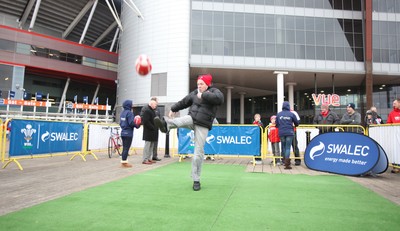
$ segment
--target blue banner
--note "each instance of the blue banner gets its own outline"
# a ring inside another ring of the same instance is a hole
[[[331,133],[323,133],[313,138],[307,147],[304,156],[304,161],[307,167],[314,170],[322,171],[347,175],[360,175],[368,173],[381,173],[387,170],[388,164],[388,160],[385,152],[374,140],[367,136],[361,134],[346,132],[333,132]]]
[[[233,155],[246,155],[251,156],[256,155],[260,155],[261,142],[260,141],[261,132],[259,126],[234,126],[214,125],[211,131],[209,131],[204,148],[205,154],[215,154],[222,155],[220,154]],[[178,128],[178,138],[179,142],[178,151],[181,154],[194,154],[194,144],[195,140],[194,135],[194,131],[184,128]]]
[[[88,101],[88,96],[83,96],[83,103],[86,103],[87,105]]]
[[[42,92],[36,92],[36,100],[42,100],[43,94],[42,96]]]
[[[58,122],[25,120],[12,119],[11,123],[10,144],[9,156],[33,155],[63,152],[79,151],[82,149],[83,129],[83,123]]]
[[[9,91],[9,98],[12,99],[15,97],[15,92],[13,91]]]

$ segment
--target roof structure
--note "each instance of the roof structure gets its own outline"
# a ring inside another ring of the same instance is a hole
[[[15,27],[36,32],[41,33],[79,43],[107,50],[110,50],[115,36],[116,39],[118,24],[115,18],[120,16],[121,8],[121,0],[25,0],[0,0],[0,14],[4,14],[16,18]],[[111,51],[117,51],[116,44]],[[35,9],[38,8],[36,18],[35,16]],[[112,13],[111,8],[115,14]]]

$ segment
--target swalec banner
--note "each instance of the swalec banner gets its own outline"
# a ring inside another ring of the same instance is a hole
[[[371,138],[358,133],[342,132],[332,132],[330,133],[323,133],[313,138],[307,147],[304,156],[304,162],[308,168],[315,170],[340,174],[347,175],[360,175],[368,173],[378,174],[384,172],[388,167],[388,160],[385,152],[377,142]]]
[[[59,122],[24,120],[13,119],[11,122],[10,146],[9,155],[12,156],[31,155],[63,152],[80,151],[82,147],[83,131],[83,123]]]
[[[244,126],[243,125],[239,126],[229,125],[231,126],[218,125],[220,126],[213,126],[212,130],[209,131],[204,148],[205,154],[250,155],[248,156],[260,155],[260,145],[261,147],[260,138],[261,132],[259,127],[254,125]],[[179,128],[178,131],[179,143],[178,152],[181,154],[194,154],[194,146],[195,140],[194,131],[184,128]]]

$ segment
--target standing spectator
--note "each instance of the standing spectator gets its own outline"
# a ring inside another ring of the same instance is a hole
[[[395,124],[400,123],[400,98],[397,98],[397,99],[393,101],[393,110],[389,113],[387,121],[388,124]],[[391,172],[394,173],[399,173],[400,171],[399,167],[399,163],[393,163],[393,167],[394,166]]]
[[[143,128],[143,139],[145,143],[143,151],[143,157],[142,164],[150,164],[154,163],[157,159],[157,156],[155,157],[156,159],[154,162],[151,159],[153,155],[153,159],[154,157],[154,152],[156,145],[157,147],[159,133],[157,128],[154,123],[154,119],[156,116],[156,110],[158,103],[157,98],[153,97],[148,104],[143,107],[141,113]]]
[[[224,101],[224,95],[220,90],[212,86],[212,77],[209,73],[204,75],[199,75],[197,81],[197,89],[191,92],[180,101],[171,106],[171,110],[169,113],[169,118],[164,116],[164,120],[157,117],[155,119],[155,124],[159,127],[162,132],[166,133],[169,129],[174,128],[185,127],[193,130],[194,134],[195,144],[194,153],[192,161],[192,168],[193,190],[198,191],[201,189],[200,178],[204,156],[204,147],[209,130],[212,128],[213,122],[217,112],[218,106],[222,105]],[[175,113],[185,108],[189,108],[189,114],[182,117],[174,118]]]
[[[128,163],[127,159],[130,148],[132,143],[133,137],[133,133],[134,128],[139,128],[140,125],[136,125],[134,122],[134,117],[135,117],[132,111],[133,100],[125,100],[123,103],[123,110],[120,115],[121,138],[122,139],[123,147],[121,163],[121,167],[128,168],[132,167],[132,165]]]
[[[263,130],[264,126],[261,120],[261,115],[257,113],[257,114],[254,115],[254,119],[253,124],[259,126],[260,128],[260,137],[262,137]],[[255,160],[257,164],[262,164],[262,158],[260,157],[261,153],[259,155],[255,155]],[[262,142],[260,138],[260,140],[260,147]]]
[[[272,115],[270,119],[271,123],[269,124],[268,131],[268,138],[271,143],[272,152],[274,157],[278,156],[278,160],[277,158],[276,163],[278,165],[281,165],[281,155],[279,145],[280,141],[279,134],[279,130],[276,126],[276,115]]]
[[[349,103],[346,108],[347,111],[348,112],[343,115],[341,121],[340,119],[340,124],[347,125],[361,125],[361,116],[359,112],[355,111],[355,104],[353,103]],[[350,128],[352,132],[355,131],[359,133],[363,133],[361,129],[354,128]]]
[[[374,106],[373,105],[370,109],[372,113],[372,116],[375,118],[376,124],[382,124],[384,123],[381,117],[377,112],[377,108]]]
[[[154,146],[152,158],[152,161],[160,161],[162,160],[158,158],[158,139],[157,141],[153,141],[154,143],[153,147]],[[155,112],[157,117],[160,117],[160,113],[158,109],[158,107],[154,110]],[[158,105],[158,101],[157,97],[153,97],[149,100],[153,100],[157,102],[157,106]],[[146,107],[142,107],[141,116],[143,112],[143,111]],[[158,128],[157,129],[158,131]]]
[[[282,105],[282,111],[277,114],[277,116],[276,125],[279,130],[279,135],[281,142],[282,153],[283,153],[285,169],[292,169],[290,165],[290,150],[294,135],[294,127],[297,127],[299,124],[299,120],[297,119],[295,114],[290,111],[290,103],[286,101],[284,101]]]
[[[389,114],[388,116],[387,123],[400,123],[400,98],[397,98],[397,99],[393,101],[393,109]]]
[[[379,124],[377,120],[377,118],[373,113],[371,110],[367,110],[366,113],[366,115],[364,121],[367,126],[373,124]]]
[[[261,116],[260,114],[256,114],[255,113],[254,118],[253,124],[261,127],[262,128],[264,127],[262,122],[261,120]]]
[[[321,112],[317,115],[315,116],[313,120],[313,124],[329,125],[338,124],[339,124],[340,120],[338,116],[335,112],[331,111],[328,104],[322,104],[321,107]],[[319,127],[319,133],[331,132],[335,129],[332,127]]]
[[[297,132],[296,127],[294,127],[294,134],[293,138],[292,145],[291,145],[294,152],[295,158],[295,164],[296,166],[301,165],[300,152],[298,147]],[[296,117],[300,124],[300,118],[297,112],[292,108],[291,111]]]

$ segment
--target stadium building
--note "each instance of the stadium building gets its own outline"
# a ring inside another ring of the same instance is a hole
[[[166,109],[195,88],[197,75],[211,72],[214,84],[224,92],[225,104],[219,109],[218,120],[222,123],[251,123],[254,113],[261,113],[265,125],[269,116],[277,113],[277,106],[284,100],[290,101],[305,123],[311,122],[321,103],[328,102],[339,115],[344,114],[347,103],[355,103],[357,111],[363,114],[373,104],[385,120],[392,107],[392,101],[399,96],[400,74],[400,2],[393,0],[174,0],[97,1],[91,0],[80,1],[18,0],[11,2],[0,0],[0,81],[3,94],[11,88],[18,93],[17,85],[29,92],[44,92],[51,91],[50,96],[58,103],[64,100],[74,101],[73,97],[89,95],[90,100],[99,94],[99,100],[110,99],[112,105],[120,105],[124,99],[133,99],[136,106],[140,107],[147,103],[151,96],[158,96],[161,108]],[[148,54],[154,66],[151,75],[143,77],[137,75],[134,69],[135,59],[141,54]],[[46,57],[38,55],[38,49],[45,49]],[[59,52],[59,59],[54,58],[52,51]],[[87,27],[90,16],[93,10],[93,21]],[[40,2],[35,23],[35,7]],[[5,77],[12,78],[14,83],[5,82]],[[37,52],[31,51],[32,46]]]

